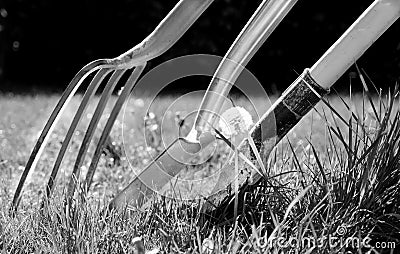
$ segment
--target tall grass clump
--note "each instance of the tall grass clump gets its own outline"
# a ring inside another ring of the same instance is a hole
[[[364,78],[360,72],[360,78],[365,90],[361,98],[350,96],[348,101],[340,96],[331,99],[341,101],[345,111],[340,113],[325,98],[323,107],[316,108],[313,117],[326,123],[324,142],[312,136],[306,138],[307,142],[299,141],[297,146],[288,138],[275,150],[268,162],[268,176],[257,184],[244,186],[237,195],[240,204],[238,217],[241,227],[239,237],[241,244],[240,250],[257,253],[277,252],[304,253],[361,253],[396,253],[400,247],[400,125],[399,91],[398,87],[384,95],[379,90],[374,97],[370,93]],[[229,222],[233,217],[233,200],[229,198],[215,213],[217,224],[226,226],[228,231],[236,230]]]

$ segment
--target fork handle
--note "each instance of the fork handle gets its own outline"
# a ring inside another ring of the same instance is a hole
[[[208,7],[215,0],[180,0],[176,5],[160,23],[150,35],[146,37],[143,41],[125,53],[114,59],[114,61],[119,68],[123,68],[135,66],[141,63],[146,62],[162,54],[175,44],[176,41],[182,37],[182,36]]]

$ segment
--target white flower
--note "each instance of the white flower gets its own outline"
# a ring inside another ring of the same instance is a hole
[[[223,135],[228,138],[239,134],[244,133],[249,130],[250,127],[253,123],[252,117],[249,112],[245,109],[241,107],[233,107],[227,110],[221,115],[219,123],[219,127]]]

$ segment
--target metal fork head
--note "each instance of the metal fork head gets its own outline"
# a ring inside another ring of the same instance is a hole
[[[58,171],[74,132],[82,117],[89,102],[92,98],[103,79],[111,72],[113,72],[103,92],[87,131],[76,161],[73,171],[73,177],[77,176],[81,165],[86,153],[94,131],[103,112],[106,104],[119,80],[126,70],[135,68],[127,82],[113,109],[101,136],[85,182],[85,189],[88,189],[92,180],[94,172],[101,154],[102,149],[116,118],[134,85],[145,67],[146,62],[160,55],[170,48],[187,30],[208,7],[215,0],[180,0],[167,16],[162,21],[149,36],[140,43],[128,51],[118,57],[111,59],[102,59],[94,61],[83,67],[75,76],[69,84],[50,116],[30,156],[22,174],[14,195],[10,209],[11,215],[17,210],[20,200],[24,184],[31,171],[35,168],[37,163],[52,132],[66,107],[84,80],[92,73],[97,72],[95,76],[89,85],[75,116],[67,133],[53,168],[46,190],[46,196],[50,198]],[[72,195],[75,185],[71,179],[68,192]]]

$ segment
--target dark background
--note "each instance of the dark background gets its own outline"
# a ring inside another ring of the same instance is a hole
[[[98,58],[111,58],[119,55],[144,39],[173,7],[178,0],[119,0],[115,1],[93,0],[0,0],[0,91],[21,93],[50,92],[61,92],[79,69],[88,62]],[[373,1],[369,0],[299,0],[297,4],[248,65],[249,70],[253,72],[269,92],[281,92],[307,67],[311,66],[347,28]],[[209,8],[173,48],[160,57],[150,62],[147,68],[152,68],[166,60],[189,54],[212,54],[223,56],[246,22],[262,0],[216,0]],[[393,87],[400,75],[400,21],[397,21],[367,52],[358,62],[379,87]],[[335,85],[336,90],[346,90],[349,86],[349,73],[356,71],[353,66]],[[200,78],[196,85],[199,89],[207,87],[207,82]],[[177,89],[182,89],[178,84]]]

